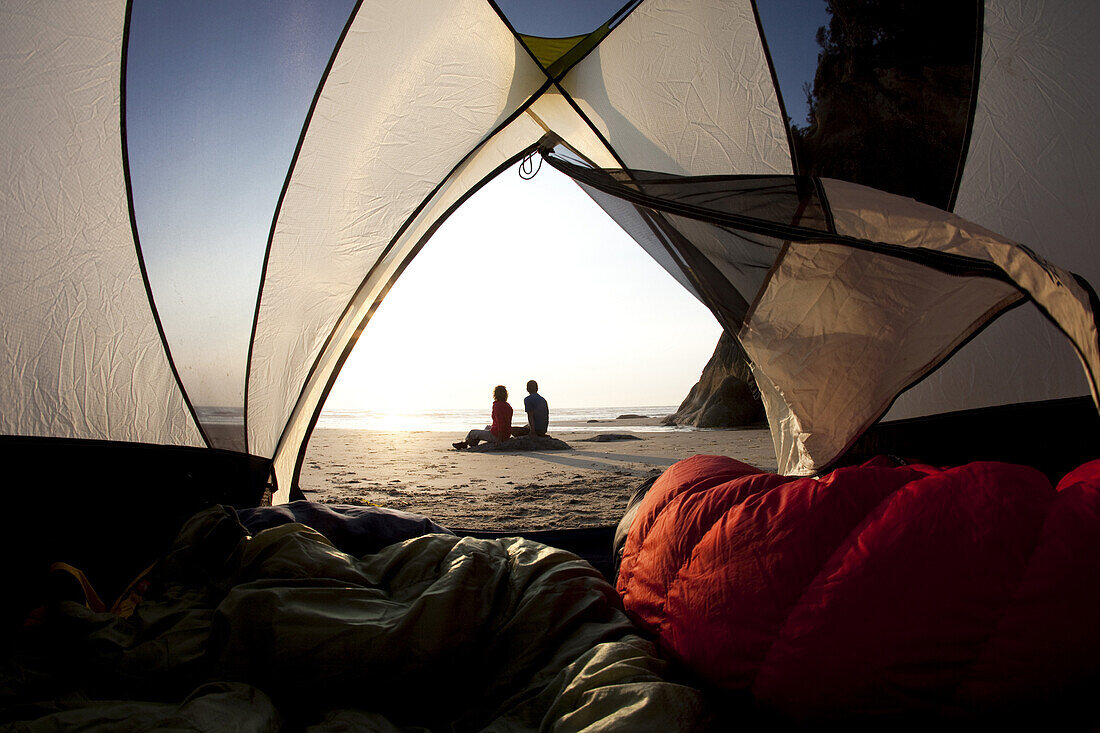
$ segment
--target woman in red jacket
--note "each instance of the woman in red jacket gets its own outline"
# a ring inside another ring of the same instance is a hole
[[[454,448],[460,450],[475,447],[479,442],[484,441],[498,443],[508,439],[511,435],[511,422],[513,410],[507,401],[508,394],[506,389],[503,385],[499,385],[494,388],[493,394],[494,400],[492,407],[492,424],[484,430],[471,430],[464,441],[457,442],[452,444]]]

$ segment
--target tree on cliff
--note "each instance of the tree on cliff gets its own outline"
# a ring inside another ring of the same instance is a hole
[[[949,206],[966,142],[981,5],[977,0],[826,0],[830,23],[817,31],[818,65],[812,87],[808,88],[809,125],[791,129],[798,174],[846,179],[944,208]],[[675,414],[668,417],[666,423],[728,428],[757,422],[764,417],[758,393],[739,343],[725,332],[699,380]]]
[[[839,178],[914,198],[947,209],[964,148],[971,97],[980,5],[956,0],[827,0],[829,24],[818,29],[818,65],[812,88],[808,90],[809,124],[805,127],[791,126],[798,168],[800,174]]]

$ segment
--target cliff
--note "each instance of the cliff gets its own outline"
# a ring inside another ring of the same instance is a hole
[[[763,425],[766,417],[746,357],[738,342],[724,331],[712,356],[703,370],[699,380],[692,388],[676,413],[665,418],[664,425],[691,425],[699,427],[741,427],[751,425]]]

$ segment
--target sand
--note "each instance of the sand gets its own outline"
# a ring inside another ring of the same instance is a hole
[[[764,429],[684,430],[652,432],[630,429],[660,424],[659,418],[604,421],[595,426],[577,422],[554,425],[551,435],[568,443],[572,449],[564,451],[470,453],[456,451],[450,446],[465,434],[438,432],[393,432],[327,429],[317,429],[312,436],[299,482],[307,499],[326,503],[371,504],[424,514],[448,528],[506,530],[601,526],[617,523],[633,491],[650,476],[658,475],[672,463],[699,453],[727,455],[768,471],[776,470],[770,434]],[[639,440],[591,442],[593,427],[636,436]]]

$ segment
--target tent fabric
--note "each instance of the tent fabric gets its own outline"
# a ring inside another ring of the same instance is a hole
[[[0,689],[0,724],[46,730],[78,725],[110,727],[120,722],[167,724],[196,716],[196,730],[222,730],[236,716],[262,730],[278,721],[288,728],[403,730],[416,726],[433,730],[583,730],[696,731],[704,721],[702,693],[671,681],[652,643],[641,638],[619,607],[614,590],[593,568],[568,553],[519,538],[480,540],[430,533],[358,558],[337,551],[325,536],[302,524],[283,524],[249,537],[232,510],[218,505],[192,516],[149,579],[149,590],[130,618],[96,613],[67,600],[43,624],[23,630],[16,657],[23,673],[4,675]]]
[[[985,322],[1022,296],[1004,282],[960,278],[893,258],[836,245],[792,244],[785,251],[740,338],[752,362],[757,382],[775,386],[761,391],[769,422],[782,428],[772,432],[781,472],[808,475],[838,458],[852,441],[885,411],[895,395],[928,371]],[[873,271],[876,289],[870,292],[861,285]]]
[[[812,472],[830,464],[875,420],[1079,396],[1096,392],[1095,321],[1082,315],[1091,293],[1066,272],[1096,283],[1100,273],[1088,234],[1099,227],[1086,193],[1097,188],[1096,144],[1088,124],[1097,117],[1095,6],[1075,0],[1039,4],[1002,0],[986,1],[968,147],[959,165],[956,212],[977,249],[911,239],[923,226],[942,235],[958,221],[839,181],[787,176],[798,172],[768,44],[752,1],[645,0],[622,11],[587,39],[600,42],[546,72],[492,2],[430,2],[411,17],[400,4],[379,0],[358,3],[317,91],[271,222],[249,349],[243,404],[203,405],[202,428],[176,373],[192,374],[196,364],[176,364],[162,336],[131,219],[123,110],[128,14],[125,0],[75,4],[14,3],[0,11],[0,84],[5,91],[0,156],[6,171],[0,219],[2,270],[0,428],[2,434],[225,448],[273,461],[278,502],[289,499],[312,427],[341,366],[388,289],[445,218],[487,179],[543,141],[569,151],[579,163],[617,175],[653,171],[655,180],[635,181],[654,200],[676,198],[660,179],[722,177],[728,191],[705,189],[714,200],[750,202],[733,177],[748,175],[815,189],[791,212],[776,191],[763,198],[778,207],[695,217],[690,208],[638,206],[625,185],[611,190],[584,182],[595,199],[734,334],[743,333],[769,414],[783,471]],[[848,292],[839,278],[817,293],[853,300],[845,316],[809,302],[798,284],[823,261],[860,281]],[[914,324],[921,309],[938,316],[897,344],[901,365],[885,358],[893,346],[848,337],[849,325],[866,336],[883,323]],[[867,387],[849,384],[834,395],[821,373],[841,368],[867,377]],[[800,327],[829,342],[821,353],[777,341]],[[982,284],[959,285],[949,260],[977,264]],[[207,394],[237,393],[237,372],[223,385],[203,382]],[[1042,308],[1015,307],[1007,282]],[[939,252],[932,260],[911,256],[916,250]],[[894,292],[913,299],[899,311]]]
[[[403,6],[382,2],[365,2],[359,8],[327,78],[288,181],[271,241],[255,328],[250,369],[247,418],[249,449],[263,455],[272,455],[312,367],[334,326],[363,280],[386,253],[404,223],[442,180],[541,84],[542,76],[487,3],[474,0],[456,3],[440,2],[421,8],[417,15],[431,22],[410,23]],[[381,68],[400,69],[400,73],[377,74]]]
[[[948,253],[994,264],[1016,284],[930,272],[926,267],[902,260],[830,245],[791,245],[740,337],[758,372],[782,387],[786,408],[800,424],[775,436],[782,472],[810,473],[835,458],[883,412],[897,394],[928,372],[992,317],[1019,299],[1018,287],[1056,320],[1080,351],[1095,401],[1100,345],[1089,293],[1068,273],[1036,257],[1031,251],[938,209],[853,184],[831,180],[823,181],[838,234],[869,241]],[[844,364],[858,364],[878,380],[843,370]],[[823,419],[828,423],[825,436],[818,431]]]
[[[600,45],[563,78],[561,88],[569,93],[618,154],[623,164],[632,168],[690,175],[729,173],[792,173],[790,153],[782,114],[750,0],[732,2],[659,0],[637,6]]]
[[[1083,465],[1054,486],[1033,468],[988,462],[943,469],[878,459],[858,467],[839,469],[818,479],[777,476],[723,456],[696,456],[669,467],[641,501],[626,540],[617,586],[630,616],[657,637],[660,648],[708,682],[726,690],[749,692],[759,704],[790,718],[808,720],[919,715],[961,717],[1043,709],[1065,713],[1087,702],[1100,674],[1100,593],[1094,580],[1100,570],[1100,460]]]
[[[538,97],[527,110],[526,114],[540,126],[545,134],[558,136],[569,140],[572,148],[588,160],[602,167],[616,168],[619,163],[607,145],[599,130],[594,130],[590,125],[590,121],[580,115],[570,104],[569,100],[560,92],[558,87],[551,87]]]
[[[980,79],[971,137],[953,211],[964,218],[1032,248],[1051,261],[1095,284],[1100,281],[1100,265],[1080,243],[1091,240],[1100,224],[1100,216],[1086,192],[1100,184],[1096,161],[1100,155],[1100,144],[1088,128],[1100,112],[1100,94],[1091,80],[1100,64],[1100,54],[1092,40],[1100,21],[1100,9],[1094,3],[1005,1],[985,3]],[[1018,309],[991,327],[923,383],[901,397],[886,418],[898,419],[941,412],[945,404],[962,409],[1071,397],[1090,393],[1075,353],[1046,321],[1030,309]]]
[[[503,164],[514,160],[526,151],[525,143],[539,128],[527,114],[514,120],[459,166],[402,231],[383,258],[375,264],[336,323],[331,336],[325,343],[293,408],[274,455],[275,472],[278,477],[294,476],[303,457],[303,446],[338,370],[369,319],[393,283],[435,230],[444,215],[458,205]],[[280,501],[289,496],[288,481],[281,483]]]
[[[589,169],[547,149],[546,160],[581,183],[587,191],[631,232],[649,225],[655,243],[666,249],[673,261],[727,329],[734,331],[748,356],[769,417],[780,473],[807,475],[830,465],[873,423],[883,415],[898,394],[930,372],[995,317],[1027,297],[1056,323],[1078,350],[1091,386],[1100,374],[1100,343],[1091,294],[1073,275],[1045,261],[1030,250],[948,212],[905,198],[842,181],[785,176],[674,176],[643,171]],[[606,204],[614,199],[632,202],[636,210]]]
[[[791,161],[781,111],[751,3],[724,4],[647,2],[634,9],[593,51],[529,107],[528,116],[544,130],[569,140],[583,156],[607,167],[609,155],[618,165],[692,175],[723,173],[790,173]],[[941,365],[938,360],[975,337],[992,315],[1010,306],[1014,297],[991,283],[987,295],[970,304],[970,316],[954,320],[955,331],[924,347],[906,377],[887,377],[866,394],[868,406],[850,415],[826,406],[828,394],[813,396],[822,405],[813,418],[786,402],[785,392],[821,390],[821,382],[790,383],[790,372],[769,374],[757,364],[761,392],[770,399],[778,453],[785,471],[809,472],[828,464],[892,403],[899,393]],[[666,216],[655,222],[644,216],[629,229],[651,255],[708,304],[728,329],[741,312],[734,290],[748,303],[756,302],[752,285],[716,289],[714,277],[708,292],[698,293],[701,283],[692,273],[701,265],[670,249],[669,236],[684,236],[714,264],[727,282],[738,279],[725,248],[764,251],[762,262],[782,247],[783,239],[745,239],[742,231],[715,236],[711,229]],[[277,451],[277,474],[293,475],[291,454],[308,434],[310,413],[314,412],[331,378],[340,348],[328,348],[291,414],[290,423],[274,449],[272,426],[278,425],[285,412],[266,425],[251,422],[256,433],[253,448],[262,452]],[[990,107],[985,96],[1005,87],[1004,79],[980,88],[977,119]],[[342,332],[347,335],[361,326],[363,307],[347,312]],[[1033,315],[1029,325],[1052,345],[1048,324]],[[1015,18],[1023,11],[1010,5],[992,9],[991,17]],[[972,400],[941,399],[939,409],[957,409],[974,404]],[[996,33],[985,41],[987,55],[1005,56],[992,45],[1000,42]],[[1032,392],[1015,384],[1005,393],[1024,400]],[[993,379],[972,393],[996,394],[1000,387]],[[1016,364],[1042,362],[1042,350],[1035,356],[1016,355]],[[862,326],[868,330],[890,317],[882,311]],[[767,271],[761,261],[748,268],[756,280]],[[1078,134],[1056,137],[1067,151]],[[1043,239],[1062,236],[1054,226],[1043,232]],[[1010,333],[1023,316],[1009,312]],[[973,187],[964,181],[960,200],[965,202]],[[969,369],[956,358],[949,361],[955,371]],[[1013,47],[1013,53],[1023,60],[1032,52]],[[289,389],[280,399],[289,406],[295,396]],[[987,138],[979,129],[973,144],[984,145]],[[1088,333],[1075,333],[1078,346],[1087,342]],[[629,207],[620,207],[620,221],[631,215]],[[772,324],[760,324],[763,332],[777,333]],[[1067,383],[1090,385],[1076,375]],[[1052,22],[1052,31],[1063,32],[1064,24]],[[948,315],[952,309],[943,304],[937,312]],[[842,418],[846,425],[822,425]],[[355,335],[335,341],[351,344]],[[257,410],[264,397],[256,393]],[[922,414],[936,411],[924,405]],[[278,368],[259,381],[268,381]],[[1018,381],[1017,368],[1009,381]],[[265,443],[258,433],[269,433]],[[1000,403],[984,398],[982,404]]]
[[[163,343],[144,282],[128,209],[127,176],[119,132],[121,59],[125,3],[91,2],[72,7],[23,2],[6,5],[0,28],[0,87],[5,102],[0,106],[0,243],[0,374],[0,434],[206,446],[206,442],[185,401]]]

